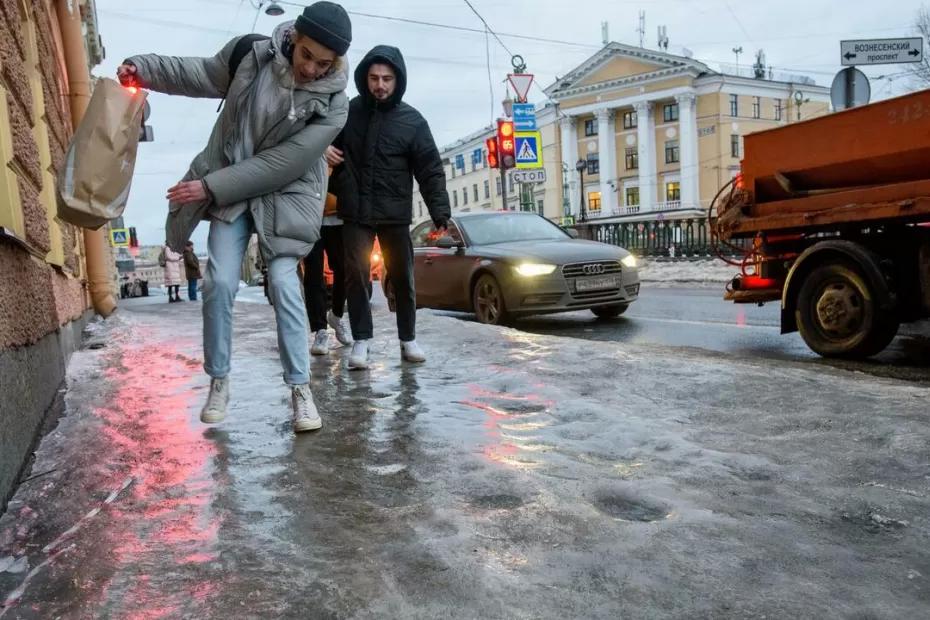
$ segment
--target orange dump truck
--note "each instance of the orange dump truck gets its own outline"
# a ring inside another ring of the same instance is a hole
[[[799,331],[809,347],[822,356],[862,358],[877,354],[891,342],[901,324],[930,317],[930,90],[746,136],[740,175],[718,195],[710,209],[710,226],[716,243],[744,253],[741,273],[728,285],[725,298],[738,303],[781,302],[782,333]]]

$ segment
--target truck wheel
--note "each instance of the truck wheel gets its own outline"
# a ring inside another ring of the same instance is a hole
[[[836,262],[815,268],[805,279],[800,289],[795,313],[800,334],[808,346],[815,352],[825,357],[836,357],[852,359],[863,359],[881,352],[896,335],[899,324],[897,317],[879,310],[875,293],[862,275],[856,268],[845,262]]]

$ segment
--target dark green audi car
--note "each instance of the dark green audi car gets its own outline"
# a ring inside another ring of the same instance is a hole
[[[441,236],[430,221],[420,224],[411,232],[415,256],[415,278],[418,307],[471,312],[483,323],[500,324],[521,316],[589,309],[600,318],[620,316],[638,296],[640,284],[636,258],[623,248],[598,242],[576,239],[565,230],[539,215],[525,212],[502,211],[458,214],[450,221],[447,232]],[[381,281],[389,303],[393,310],[393,290],[389,272]]]

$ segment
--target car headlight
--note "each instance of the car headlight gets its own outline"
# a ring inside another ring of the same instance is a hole
[[[517,273],[526,277],[532,277],[551,274],[555,271],[556,267],[555,265],[547,264],[525,263],[517,266],[516,269]]]
[[[631,254],[621,260],[623,265],[629,268],[637,268],[637,260],[635,256]]]

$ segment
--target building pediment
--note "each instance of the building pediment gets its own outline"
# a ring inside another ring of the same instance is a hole
[[[545,91],[550,98],[557,100],[579,95],[599,92],[642,82],[686,75],[695,77],[711,72],[707,66],[691,58],[615,43],[610,43],[596,54],[548,87]]]

